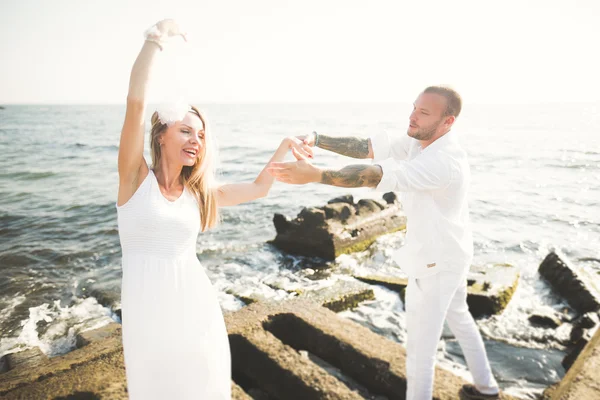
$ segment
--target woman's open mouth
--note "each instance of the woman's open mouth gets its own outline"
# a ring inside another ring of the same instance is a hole
[[[193,149],[183,149],[184,153],[186,153],[189,157],[194,158],[197,156],[197,150]]]

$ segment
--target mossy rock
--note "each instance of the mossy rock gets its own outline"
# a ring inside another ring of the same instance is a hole
[[[407,228],[405,224],[376,236],[372,236],[365,240],[358,242],[352,243],[351,245],[344,247],[340,247],[342,246],[336,248],[335,257],[337,257],[343,254],[350,254],[365,251],[381,236],[398,232]]]
[[[306,298],[315,302],[336,312],[340,312],[349,309],[355,308],[362,302],[368,300],[373,300],[375,297],[373,290],[367,285],[359,282],[344,280],[340,280],[331,286],[315,290],[294,289],[288,290],[281,288],[274,284],[268,284],[266,285],[276,290],[284,290],[290,294],[294,294],[299,298]],[[271,302],[274,301],[255,294],[247,296],[236,293],[228,289],[227,293],[233,295],[247,305],[259,302]]]
[[[476,318],[497,314],[501,313],[507,306],[517,288],[520,275],[517,269],[509,265],[493,266],[486,267],[472,267],[472,274],[468,279],[474,283],[468,286],[467,291],[467,301],[471,314]],[[408,278],[404,278],[385,276],[355,276],[356,279],[366,283],[383,286],[395,291],[399,294],[403,302],[405,301],[405,293],[408,282]]]

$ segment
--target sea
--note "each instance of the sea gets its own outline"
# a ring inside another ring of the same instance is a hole
[[[476,320],[485,341],[492,368],[502,390],[523,399],[537,398],[545,388],[557,382],[566,374],[561,364],[571,325],[568,321],[555,330],[531,326],[527,317],[534,313],[560,313],[567,320],[576,314],[536,272],[544,257],[553,249],[600,282],[600,103],[542,104],[465,104],[453,128],[469,155],[472,174],[470,206],[475,249],[474,265],[510,264],[520,269],[520,284],[503,314]],[[118,315],[98,302],[95,293],[120,293],[121,257],[115,204],[118,184],[117,163],[120,131],[125,115],[125,105],[3,105],[0,114],[0,356],[36,346],[52,358],[73,350],[77,333],[120,320]],[[220,226],[198,236],[197,255],[218,292],[224,313],[245,307],[232,293],[283,300],[295,294],[277,288],[310,290],[332,285],[355,274],[402,276],[402,272],[392,259],[392,251],[402,243],[403,232],[382,236],[367,251],[339,257],[331,262],[286,254],[267,243],[276,236],[272,220],[275,212],[294,218],[304,207],[319,206],[340,195],[351,194],[356,198],[380,198],[382,194],[366,188],[346,189],[314,184],[299,186],[275,183],[266,198],[222,210]],[[316,131],[327,135],[368,137],[385,129],[390,135],[405,135],[412,104],[332,104],[279,104],[198,104],[209,121],[208,128],[219,144],[218,180],[223,183],[250,182],[257,176],[283,138]],[[406,343],[405,315],[402,301],[395,292],[374,285],[375,299],[339,314],[399,343]],[[459,344],[446,329],[437,350],[438,365],[471,380]],[[315,149],[315,164],[329,169],[364,162]]]

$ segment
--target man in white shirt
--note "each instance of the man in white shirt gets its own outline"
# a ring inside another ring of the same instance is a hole
[[[407,332],[407,400],[430,400],[432,396],[436,349],[446,320],[460,344],[473,377],[474,385],[464,385],[459,396],[464,399],[499,399],[498,385],[492,374],[482,339],[467,306],[467,273],[473,257],[473,242],[469,224],[468,195],[470,172],[467,157],[451,127],[461,111],[462,101],[457,92],[448,87],[434,86],[425,89],[414,103],[407,134],[390,137],[384,133],[366,139],[351,137],[332,137],[315,133],[304,138],[305,143],[349,157],[374,160],[372,165],[360,164],[347,166],[339,170],[323,170],[313,165],[301,155],[295,152],[298,162],[272,163],[268,169],[279,181],[294,184],[315,182],[342,187],[372,187],[379,191],[399,191],[407,219],[407,232],[404,245],[393,256],[409,278],[406,294]]]

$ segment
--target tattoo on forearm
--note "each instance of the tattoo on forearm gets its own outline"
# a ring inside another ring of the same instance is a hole
[[[376,165],[350,165],[338,171],[328,170],[324,170],[322,173],[321,183],[341,187],[376,187],[381,180],[383,174],[380,166]]]
[[[364,159],[368,157],[369,153],[368,139],[356,137],[332,137],[320,134],[319,136],[318,147],[330,151],[353,158]]]

